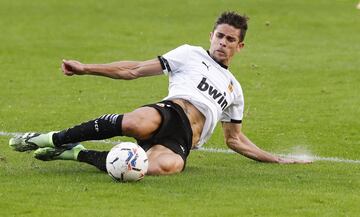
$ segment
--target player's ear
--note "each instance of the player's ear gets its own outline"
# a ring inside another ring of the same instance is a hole
[[[238,52],[245,46],[244,42],[239,42],[237,46],[237,52]]]
[[[213,36],[213,32],[210,32],[209,37],[210,43],[211,41]]]

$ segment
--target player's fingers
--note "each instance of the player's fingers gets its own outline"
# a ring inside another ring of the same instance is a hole
[[[64,63],[61,64],[61,69],[63,73],[66,73],[67,70],[66,69]]]
[[[62,63],[61,66],[61,68],[64,74],[70,76],[74,74],[69,70],[67,69],[66,64],[67,63]]]
[[[69,61],[64,59],[62,61],[62,66],[63,64],[66,69],[66,65],[69,65]]]

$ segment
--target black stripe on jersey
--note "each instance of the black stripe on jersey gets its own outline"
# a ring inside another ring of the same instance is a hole
[[[237,120],[231,119],[230,122],[232,123],[236,123],[241,124],[242,122],[242,120]]]
[[[167,72],[171,72],[171,69],[168,62],[164,57],[160,56],[158,56],[158,58],[161,64],[163,70],[166,70]]]
[[[207,54],[217,63],[222,67],[225,69],[228,69],[228,66],[223,64],[219,62],[211,56],[209,51],[207,49]]]
[[[159,59],[162,69],[163,70],[167,69],[166,68],[162,59],[164,58],[160,56],[157,56],[158,60]]]

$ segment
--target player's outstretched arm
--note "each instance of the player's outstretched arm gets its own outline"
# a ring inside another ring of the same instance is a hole
[[[242,133],[241,128],[241,124],[223,122],[222,125],[225,139],[227,146],[236,152],[245,156],[251,159],[262,162],[277,163],[287,164],[292,163],[311,163],[311,161],[286,158],[276,156],[263,150],[258,147],[253,143]]]
[[[141,61],[122,61],[105,64],[84,64],[78,61],[74,60],[63,60],[61,67],[64,74],[68,76],[77,75],[92,75],[103,76],[115,79],[121,79],[128,80],[135,79],[141,77],[157,75],[162,74],[162,69],[160,61],[157,59],[151,59],[153,60]]]

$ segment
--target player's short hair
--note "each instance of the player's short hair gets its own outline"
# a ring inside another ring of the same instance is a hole
[[[244,40],[248,27],[247,22],[249,19],[247,16],[238,14],[237,12],[231,11],[225,11],[227,12],[223,12],[217,19],[214,25],[213,31],[214,30],[215,30],[218,25],[223,24],[227,24],[232,26],[238,29],[240,29],[240,37],[239,35],[240,42]]]

